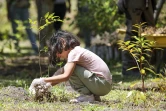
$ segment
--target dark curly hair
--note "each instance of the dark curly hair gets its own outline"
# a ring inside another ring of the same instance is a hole
[[[80,43],[76,37],[72,34],[66,31],[59,30],[55,32],[52,36],[49,41],[48,50],[48,52],[49,64],[53,66],[57,66],[55,65],[60,62],[60,58],[57,57],[56,54],[59,53],[61,54],[64,49],[66,52],[66,50],[74,48],[75,46],[79,46],[80,44]],[[64,41],[65,43],[65,48],[63,49]]]

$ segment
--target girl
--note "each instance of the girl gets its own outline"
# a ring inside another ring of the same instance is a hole
[[[80,96],[74,99],[70,100],[70,102],[87,102],[100,101],[100,96],[103,96],[109,93],[111,89],[112,76],[107,65],[106,64],[101,58],[92,52],[81,47],[80,48],[80,43],[71,33],[64,31],[58,31],[50,38],[49,45],[49,52],[48,50],[50,64],[54,66],[62,59],[66,60],[66,64],[65,65],[62,69],[57,71],[58,72],[62,74],[54,75],[55,76],[39,79],[35,79],[32,83],[29,89],[33,89],[34,85],[39,84],[51,84],[52,86],[65,81],[69,80],[69,82],[72,88],[76,91],[80,93]]]

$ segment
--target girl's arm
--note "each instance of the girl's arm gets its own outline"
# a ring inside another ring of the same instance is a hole
[[[44,78],[45,83],[46,82],[49,82],[53,85],[57,84],[61,82],[67,81],[72,74],[75,68],[76,63],[72,62],[73,63],[66,63],[66,65],[64,67],[64,73],[60,74],[61,75],[56,75],[52,77]]]

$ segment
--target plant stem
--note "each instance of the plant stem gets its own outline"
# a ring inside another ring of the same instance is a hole
[[[39,34],[39,65],[40,73],[40,77],[42,77],[41,68],[41,61],[40,56],[41,58],[40,46],[40,31]]]
[[[41,68],[41,57],[40,59],[41,56],[40,46],[41,47],[40,41],[41,43],[40,31],[42,30],[39,30],[39,65],[40,73],[40,77],[42,77]],[[42,17],[40,20],[40,25],[42,21]]]
[[[144,75],[141,74],[142,82],[142,91],[145,92],[144,83]]]

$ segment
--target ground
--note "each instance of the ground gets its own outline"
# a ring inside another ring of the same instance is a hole
[[[28,88],[33,79],[39,77],[52,75],[56,69],[54,68],[48,68],[48,63],[46,55],[40,58],[40,65],[39,62],[39,57],[37,56],[24,55],[23,57],[12,57],[0,62],[5,62],[5,65],[1,65],[0,70],[1,77],[0,82],[0,105],[3,109],[3,111],[10,111],[8,110],[17,111],[49,111],[47,110],[54,111],[62,111],[68,109],[68,111],[100,111],[98,110],[105,111],[134,111],[132,110],[139,111],[157,111],[159,110],[164,111],[166,108],[166,93],[160,91],[155,82],[145,82],[147,91],[145,104],[140,98],[141,86],[141,81],[138,81],[133,87],[129,87],[135,83],[132,83],[133,79],[129,78],[123,78],[119,75],[113,75],[113,86],[111,91],[108,95],[101,97],[102,102],[87,103],[83,103],[73,104],[69,103],[69,100],[79,95],[73,91],[68,82],[60,84],[54,87],[52,91],[54,96],[56,95],[56,99],[49,101],[43,101],[37,102],[34,98],[34,96],[31,96],[28,91]],[[127,98],[126,96],[129,95],[130,91],[134,91],[132,96]],[[117,67],[112,68],[117,70]],[[130,85],[127,83],[131,83]],[[40,69],[41,66],[41,71]],[[138,95],[138,96],[133,95]]]

